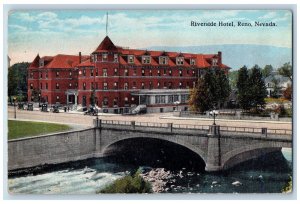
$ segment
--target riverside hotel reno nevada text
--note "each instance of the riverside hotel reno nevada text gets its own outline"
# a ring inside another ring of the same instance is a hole
[[[41,57],[37,55],[31,64],[28,70],[28,98],[30,102],[33,99],[32,92],[36,90],[40,91],[40,98],[41,102],[51,105],[59,103],[59,104],[73,106],[90,106],[93,97],[96,105],[101,108],[103,112],[118,113],[125,113],[130,111],[130,109],[139,105],[146,105],[148,112],[166,112],[175,110],[178,107],[183,110],[187,110],[188,106],[189,90],[196,84],[198,77],[201,77],[209,69],[222,69],[227,73],[230,68],[222,63],[222,53],[220,52],[213,54],[199,54],[157,51],[131,49],[122,47],[115,45],[107,35],[97,48],[89,56],[81,55],[81,52],[77,55],[58,54],[54,56],[45,56]]]

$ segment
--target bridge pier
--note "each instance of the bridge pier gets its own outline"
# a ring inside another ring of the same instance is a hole
[[[222,170],[221,163],[221,154],[220,135],[220,126],[216,125],[213,125],[209,127],[208,139],[207,158],[205,170],[209,172],[213,172]]]

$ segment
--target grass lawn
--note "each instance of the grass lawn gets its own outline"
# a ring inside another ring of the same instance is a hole
[[[29,136],[34,136],[41,135],[49,133],[64,131],[70,130],[71,128],[70,126],[62,124],[58,124],[39,122],[23,121],[19,121],[9,120],[8,123],[8,140],[13,139],[21,138]]]

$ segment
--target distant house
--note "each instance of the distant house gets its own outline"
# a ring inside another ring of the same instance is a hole
[[[267,96],[270,97],[271,97],[277,82],[277,86],[279,89],[278,97],[281,97],[283,95],[283,91],[292,83],[289,77],[287,77],[280,75],[276,72],[274,72],[269,76],[264,79],[266,80],[264,80],[267,91]]]

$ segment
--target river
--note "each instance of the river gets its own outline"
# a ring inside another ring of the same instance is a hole
[[[191,169],[183,167],[179,169],[169,165],[165,170],[169,170],[171,173],[168,179],[163,193],[258,193],[280,193],[282,188],[292,174],[292,153],[291,149],[282,149],[282,154],[272,154],[243,163],[225,172],[216,174],[208,173],[202,170]],[[75,162],[70,163],[66,165],[57,165],[51,168],[38,173],[25,175],[11,176],[8,180],[9,191],[13,194],[94,194],[99,190],[103,188],[117,179],[140,167],[136,164],[121,163],[110,157],[105,158],[98,158]],[[148,170],[153,167],[143,168]]]

